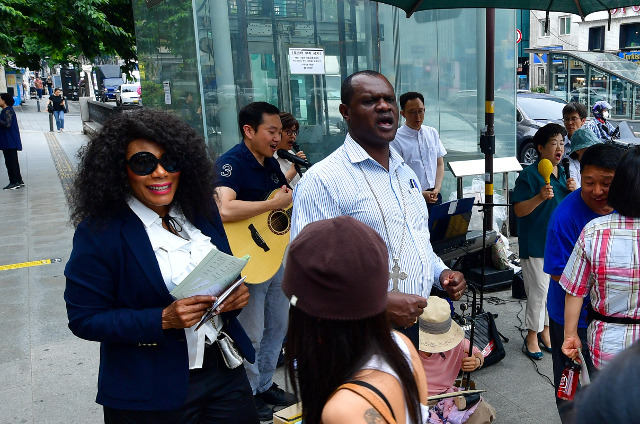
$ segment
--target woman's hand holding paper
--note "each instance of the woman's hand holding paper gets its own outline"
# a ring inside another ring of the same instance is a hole
[[[198,323],[207,309],[211,307],[216,298],[213,296],[198,295],[174,301],[162,311],[162,329],[178,328],[176,329],[188,328]]]

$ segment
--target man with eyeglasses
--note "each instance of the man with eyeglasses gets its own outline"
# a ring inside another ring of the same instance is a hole
[[[433,205],[442,203],[441,187],[444,175],[444,157],[447,153],[435,128],[423,125],[425,114],[424,98],[422,94],[417,92],[408,92],[400,95],[400,113],[405,119],[405,124],[397,130],[395,139],[391,143],[391,147],[397,151],[406,163],[417,175],[422,189],[422,194],[429,208]]]
[[[582,103],[572,102],[564,106],[562,111],[564,127],[565,127],[567,134],[565,138],[565,156],[568,156],[571,152],[571,138],[574,132],[585,124],[587,116],[587,109]],[[576,171],[579,173],[579,165]],[[572,171],[572,177],[574,174]]]

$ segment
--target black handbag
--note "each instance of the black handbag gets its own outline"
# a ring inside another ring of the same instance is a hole
[[[489,312],[483,312],[476,315],[474,338],[474,346],[481,350],[485,358],[483,365],[484,369],[500,361],[506,356],[506,352],[502,342],[503,337],[497,329],[493,315]],[[470,339],[470,328],[465,328],[465,338]]]
[[[53,105],[54,104],[50,103],[47,106],[47,111],[48,113],[52,113],[54,112]]]

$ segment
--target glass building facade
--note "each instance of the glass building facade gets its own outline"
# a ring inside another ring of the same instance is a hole
[[[485,13],[483,9],[461,9],[416,12],[410,19],[400,9],[366,0],[175,0],[147,1],[135,0],[134,10],[143,102],[145,106],[172,110],[203,133],[213,154],[221,154],[238,142],[237,112],[251,101],[265,101],[293,114],[302,126],[297,140],[313,163],[324,158],[343,142],[347,129],[339,111],[341,81],[353,72],[369,69],[379,71],[387,77],[399,95],[407,91],[423,92],[427,109],[425,124],[437,128],[447,152],[446,161],[482,158],[478,145],[479,134],[484,125],[485,39]],[[515,97],[516,87],[515,10],[497,10],[495,54],[496,120],[496,156],[515,156]],[[321,71],[301,71],[294,65],[298,54],[317,50],[323,58]],[[455,189],[455,183],[449,174],[445,179],[444,195]]]
[[[548,92],[568,102],[578,102],[584,104],[590,112],[595,102],[604,100],[611,104],[612,108],[610,112],[612,118],[623,120],[640,120],[640,67],[633,63],[610,53],[582,52],[561,50],[555,51],[545,51],[550,56],[547,63],[549,79]],[[542,50],[531,49],[531,51],[540,54]]]

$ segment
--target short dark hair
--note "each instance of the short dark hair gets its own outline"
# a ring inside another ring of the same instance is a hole
[[[574,113],[574,112],[578,114],[581,119],[586,119],[588,114],[587,108],[583,104],[576,102],[571,102],[564,106],[562,113],[563,117],[570,114]]]
[[[296,130],[299,130],[300,126],[299,122],[296,119],[291,113],[285,112],[280,112],[279,116],[281,120],[283,129],[286,129],[290,128],[295,127]]]
[[[614,171],[617,169],[624,152],[625,151],[621,148],[612,144],[599,143],[589,147],[585,150],[580,161],[580,172],[582,173],[587,165]]]
[[[0,93],[0,98],[5,102],[7,106],[13,106],[15,103],[13,96],[12,96],[8,93],[2,93],[1,95]]]
[[[343,82],[341,86],[341,103],[349,106],[354,93],[354,89],[352,84],[352,80],[357,76],[364,75],[382,77],[386,78],[381,73],[371,70],[364,70],[352,74],[346,78]]]
[[[401,110],[405,110],[405,106],[408,101],[416,99],[420,99],[424,105],[424,98],[422,94],[417,92],[408,92],[401,95],[399,100],[400,104]]]
[[[636,218],[640,217],[640,147],[634,147],[625,153],[622,157],[610,187],[607,201],[609,205],[622,215]]]
[[[555,123],[549,123],[544,126],[537,131],[533,137],[533,141],[535,146],[543,146],[553,137],[559,134],[565,137],[567,133],[563,126]]]
[[[263,123],[263,114],[272,115],[279,115],[280,111],[277,107],[269,103],[260,101],[261,102],[253,102],[243,107],[239,112],[238,119],[239,130],[242,137],[245,135],[243,126],[248,125],[255,130]]]

